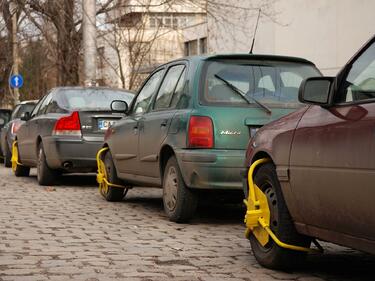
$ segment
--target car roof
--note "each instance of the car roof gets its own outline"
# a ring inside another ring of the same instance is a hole
[[[104,87],[92,87],[74,86],[65,86],[61,87],[56,87],[51,90],[91,90],[89,89],[96,90],[108,90],[117,91],[121,91],[125,93],[134,94],[134,92],[132,91],[120,88]]]
[[[39,101],[37,100],[24,100],[26,101],[22,101],[16,105],[31,104],[35,104]]]
[[[286,56],[275,55],[261,54],[215,54],[211,55],[207,55],[189,56],[174,60],[163,65],[171,63],[176,62],[183,60],[193,61],[197,62],[198,61],[207,61],[211,60],[230,59],[240,59],[260,61],[266,61],[289,62],[302,63],[306,64],[315,65],[314,63],[306,59],[298,57]]]

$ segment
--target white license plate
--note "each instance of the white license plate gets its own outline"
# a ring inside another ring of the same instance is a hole
[[[98,129],[101,130],[106,130],[112,125],[115,123],[115,120],[105,120],[99,119],[98,122]]]

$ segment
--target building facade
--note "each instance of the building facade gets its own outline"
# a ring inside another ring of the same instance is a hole
[[[107,21],[112,27],[102,34],[98,44],[99,62],[98,64],[101,71],[98,75],[102,84],[136,90],[148,74],[156,67],[171,60],[184,56],[184,42],[187,41],[183,38],[182,30],[188,26],[193,26],[206,20],[206,15],[204,9],[200,6],[186,3],[182,4],[171,4],[167,1],[153,0],[124,0],[118,2],[117,8],[109,15]],[[109,78],[115,72],[116,82]]]
[[[334,75],[348,60],[369,38],[375,34],[375,29],[373,13],[375,9],[375,0],[291,0],[265,1],[218,0],[222,5],[221,10],[208,5],[207,23],[203,25],[184,29],[184,34],[190,40],[198,40],[203,37],[207,37],[207,48],[209,53],[248,53],[251,47],[256,24],[259,13],[259,8],[261,9],[253,53],[299,56],[313,61],[325,75]]]

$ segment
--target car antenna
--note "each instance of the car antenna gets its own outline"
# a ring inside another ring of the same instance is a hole
[[[260,17],[261,13],[261,8],[259,8],[257,20],[254,32],[252,43],[251,48],[249,54],[253,54],[253,50],[255,42],[256,36],[257,31]]]

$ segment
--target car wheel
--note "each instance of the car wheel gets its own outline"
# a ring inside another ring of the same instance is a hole
[[[117,177],[117,173],[115,167],[112,156],[110,151],[106,151],[104,158],[105,170],[106,174],[105,176],[107,179],[109,183],[111,183],[119,185],[123,185],[123,182]],[[101,190],[101,193],[107,201],[116,202],[121,201],[124,197],[124,193],[126,189],[117,187],[114,187],[108,186],[107,190]]]
[[[310,238],[297,233],[293,222],[282,194],[280,185],[277,176],[275,168],[273,164],[269,163],[260,167],[256,173],[254,180],[258,187],[266,194],[270,210],[270,228],[282,242],[303,247],[309,247],[311,242]],[[299,265],[303,261],[306,256],[306,252],[294,251],[279,247],[271,238],[265,246],[262,246],[254,236],[250,235],[250,243],[255,257],[260,264],[268,268],[275,269],[285,269],[295,267]]]
[[[5,150],[4,153],[4,166],[8,168],[12,166],[11,160],[12,156],[11,150],[10,150],[7,142],[6,142],[4,150]]]
[[[43,145],[41,142],[38,147],[37,171],[37,178],[39,185],[45,186],[48,185],[53,185],[56,181],[57,176],[58,178],[58,172],[48,167],[44,150]]]
[[[176,158],[173,155],[168,161],[164,170],[163,181],[163,199],[164,209],[170,221],[181,223],[186,222],[193,217],[194,214],[197,207],[198,200],[196,195],[191,189],[187,188],[183,180]]]
[[[30,172],[30,167],[25,166],[21,164],[20,165],[20,160],[18,146],[19,145],[15,144],[13,153],[12,158],[12,169],[16,177],[25,177],[29,176]]]

